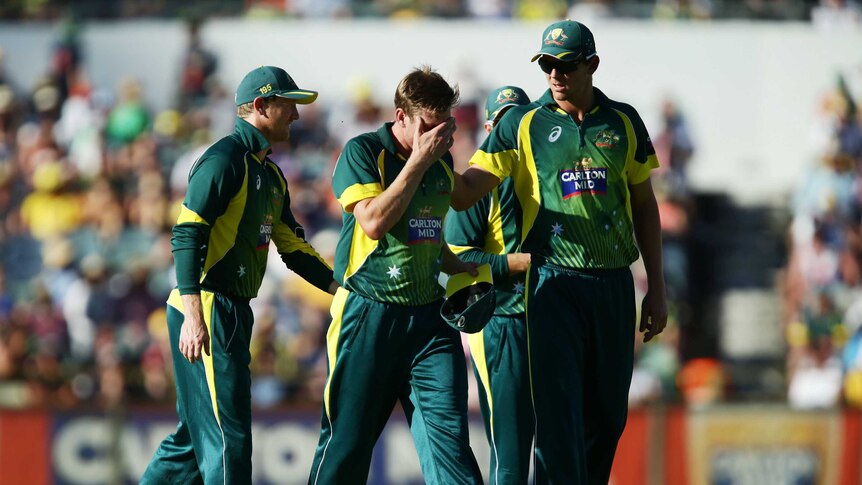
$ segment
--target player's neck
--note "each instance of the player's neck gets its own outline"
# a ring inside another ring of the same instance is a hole
[[[565,111],[579,124],[583,121],[585,114],[592,110],[595,106],[595,95],[591,86],[582,92],[575,95],[566,100],[557,101],[558,106]]]

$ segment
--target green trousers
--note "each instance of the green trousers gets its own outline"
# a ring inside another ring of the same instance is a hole
[[[531,452],[535,424],[530,394],[527,352],[527,333],[524,314],[516,315],[494,315],[482,331],[468,336],[474,371],[478,385],[480,404],[491,453],[489,485],[523,485],[528,483]]]
[[[178,349],[181,324],[184,320],[182,301],[176,289],[168,299],[167,317],[175,376],[179,424],[176,431],[163,440],[145,471],[140,483],[157,485],[174,484],[250,484],[252,473],[252,449],[250,395],[249,344],[253,321],[253,316],[247,300],[234,300],[219,294],[203,291],[201,295],[204,318],[210,334],[210,357],[202,353],[203,360],[190,364]]]
[[[535,484],[607,484],[617,445],[626,423],[628,394],[632,374],[635,321],[636,316],[633,282],[629,269],[590,271],[578,271],[542,263],[532,266],[528,277],[527,294],[528,345],[531,384],[536,420]]]
[[[321,432],[308,483],[312,485],[366,484],[373,448],[398,400],[404,410],[417,450],[424,479],[428,485],[482,484],[481,474],[469,444],[466,395],[466,363],[459,333],[447,325],[439,315],[440,301],[421,306],[411,307],[383,303],[368,299],[342,288],[336,293],[331,310],[333,319],[327,334],[328,374],[324,392]]]

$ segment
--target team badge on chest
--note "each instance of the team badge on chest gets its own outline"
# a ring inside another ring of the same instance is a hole
[[[602,130],[597,133],[594,142],[596,147],[610,149],[614,148],[620,141],[620,136],[613,130]]]

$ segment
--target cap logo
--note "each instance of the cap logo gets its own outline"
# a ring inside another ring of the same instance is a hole
[[[552,45],[561,46],[568,37],[568,36],[564,34],[562,28],[555,28],[548,33],[544,40],[544,45]]]
[[[512,89],[508,88],[500,91],[496,99],[496,103],[501,104],[505,102],[516,102],[519,98],[517,93]]]
[[[272,88],[271,83],[265,85],[258,89],[261,94],[266,94],[271,91],[272,91]]]
[[[466,321],[466,319],[464,315],[460,316],[456,324],[457,327],[460,328],[464,328]]]

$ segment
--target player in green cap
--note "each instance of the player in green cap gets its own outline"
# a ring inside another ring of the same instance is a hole
[[[300,89],[283,69],[264,65],[246,74],[236,91],[237,118],[234,131],[208,148],[191,169],[188,188],[171,240],[178,284],[167,301],[167,321],[171,344],[177,395],[178,428],[159,445],[141,480],[141,484],[195,483],[252,484],[252,453],[249,348],[253,319],[249,301],[257,295],[266,268],[269,245],[273,241],[286,266],[320,289],[334,293],[337,288],[331,269],[305,240],[302,228],[291,213],[287,182],[279,167],[268,158],[273,143],[288,141],[290,124],[299,118],[296,105],[314,102],[318,93]]]
[[[659,165],[645,126],[634,107],[611,99],[593,85],[593,76],[600,64],[591,30],[579,22],[568,20],[554,23],[543,31],[540,51],[534,56],[545,75],[550,89],[532,105],[512,107],[473,156],[468,169],[456,181],[458,188],[452,207],[468,208],[503,180],[511,178],[520,207],[520,251],[532,254],[526,289],[527,329],[531,387],[536,420],[535,478],[538,484],[606,484],[627,416],[627,400],[633,365],[633,344],[636,316],[634,286],[629,266],[642,254],[650,287],[642,303],[639,329],[647,342],[665,329],[667,312],[661,253],[660,221],[649,172]]]
[[[446,239],[451,248],[462,260],[491,264],[497,302],[497,307],[491,319],[482,331],[468,337],[474,373],[479,384],[479,400],[491,453],[489,483],[493,485],[512,484],[525,484],[528,480],[533,433],[535,424],[530,396],[524,299],[525,278],[531,255],[516,252],[520,242],[520,207],[516,198],[512,179],[508,178],[469,209],[462,212],[450,211],[445,224]],[[530,99],[520,87],[504,86],[491,91],[485,103],[485,130],[489,135],[510,108],[530,104]]]
[[[343,226],[336,252],[335,277],[341,285],[331,306],[332,321],[327,334],[328,375],[324,391],[320,437],[308,483],[312,485],[366,483],[374,445],[399,400],[412,432],[426,484],[479,484],[483,482],[468,439],[466,364],[458,331],[446,324],[440,314],[443,290],[438,281],[439,273],[477,272],[448,249],[443,238],[443,220],[449,207],[455,183],[450,149],[455,125],[450,110],[458,101],[458,91],[432,69],[422,66],[401,79],[395,94],[395,119],[374,132],[359,135],[346,143],[333,174],[333,192],[343,209]]]

